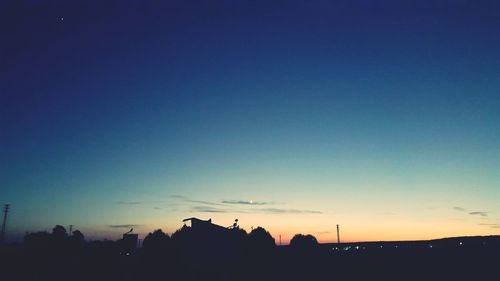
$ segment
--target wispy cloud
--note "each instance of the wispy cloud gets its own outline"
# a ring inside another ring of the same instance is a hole
[[[152,208],[156,210],[160,210],[163,208],[159,207],[155,206],[155,207]]]
[[[216,207],[208,206],[194,206],[190,208],[191,213],[192,212],[212,213],[248,213],[247,211],[239,209],[225,208]]]
[[[257,210],[265,213],[278,214],[286,214],[284,213],[293,214],[322,214],[322,212],[320,211],[312,210],[308,210],[290,209],[270,208],[266,208],[262,209],[259,209]]]
[[[200,204],[212,206],[222,206],[222,204],[214,202],[207,201],[201,200],[196,200],[180,195],[172,195],[169,197],[181,200],[185,202]]]
[[[469,212],[469,215],[477,215],[485,217],[488,216],[488,212],[485,212],[476,211],[472,212]]]
[[[118,225],[108,225],[109,228],[135,228],[140,227],[143,225],[135,224],[120,224]]]
[[[492,228],[500,228],[500,224],[490,223],[481,223],[478,225],[485,226],[490,226]]]
[[[116,203],[120,205],[138,205],[143,203],[139,201],[138,201],[117,201]]]
[[[269,205],[276,204],[273,202],[255,201],[251,200],[224,200],[220,202],[224,204],[244,205]]]
[[[227,213],[228,211],[224,209],[207,206],[193,206],[192,208],[191,206],[191,211],[194,212],[211,213]]]
[[[454,209],[454,210],[463,212],[468,211],[466,209],[461,207],[456,206],[452,208]]]
[[[236,200],[224,200],[220,201],[221,203],[200,200],[196,200],[180,195],[171,195],[170,197],[181,201],[187,203],[194,203],[189,208],[189,212],[217,213],[256,213],[279,214],[322,214],[322,211],[310,210],[291,209],[271,208],[238,208],[237,205],[246,206],[263,206],[267,205],[276,204],[275,202],[256,201]],[[230,207],[229,205],[234,205],[234,207]]]

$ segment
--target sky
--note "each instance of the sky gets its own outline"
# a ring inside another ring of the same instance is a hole
[[[500,235],[500,49],[500,1],[183,1],[3,1],[0,5],[0,204],[11,203],[7,232],[9,240],[21,239],[26,231],[50,230],[56,223],[82,231],[90,239],[117,239],[132,227],[142,236],[159,227],[170,233],[181,227],[183,218],[196,217],[229,227],[237,217],[240,225],[248,231],[260,225],[285,244],[297,233],[313,234],[321,242],[336,241],[336,224],[341,226],[341,241],[412,240],[471,235]]]

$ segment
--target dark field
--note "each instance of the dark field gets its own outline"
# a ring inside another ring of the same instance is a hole
[[[8,245],[1,249],[2,280],[262,280],[497,280],[500,257],[500,237],[473,237],[411,242],[385,242],[338,244],[320,244],[312,245],[305,243],[288,246],[275,246],[258,239],[252,239],[250,234],[237,242],[209,237],[190,240],[194,236],[180,238],[174,234],[167,244],[157,240],[142,248],[127,252],[122,240],[117,241],[77,242],[68,240],[64,243],[49,241],[45,244],[25,243],[21,245]]]

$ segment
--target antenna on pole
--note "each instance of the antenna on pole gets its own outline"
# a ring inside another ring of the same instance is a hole
[[[9,204],[5,204],[4,207],[4,214],[2,228],[0,240],[0,241],[2,244],[5,240],[5,235],[7,219],[9,210]]]
[[[279,245],[281,246],[282,245],[281,234],[279,236]]]
[[[338,223],[337,226],[337,243],[340,244],[340,227]]]

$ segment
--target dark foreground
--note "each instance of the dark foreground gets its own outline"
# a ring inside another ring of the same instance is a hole
[[[98,242],[75,245],[66,244],[62,245],[10,245],[1,248],[1,280],[198,280],[499,280],[500,264],[500,245],[498,237],[480,237],[419,242],[336,244],[300,248],[288,247],[262,247],[251,245],[228,249],[217,245],[200,246],[195,244],[157,248],[141,249],[134,252],[124,252],[116,242]]]

